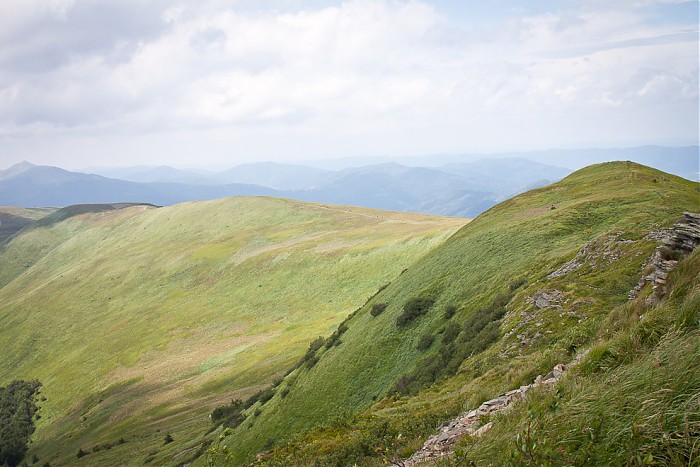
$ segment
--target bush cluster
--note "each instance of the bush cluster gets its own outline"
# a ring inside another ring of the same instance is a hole
[[[396,318],[396,326],[403,326],[412,322],[423,314],[427,313],[434,303],[435,300],[431,297],[414,297],[406,302],[403,307],[403,312]]]
[[[220,406],[214,409],[210,416],[211,419],[214,424],[224,423],[228,426],[234,428],[240,425],[247,418],[243,411],[254,404],[258,399],[253,400],[254,395],[245,402],[239,399],[232,400],[230,404],[224,406]]]
[[[346,332],[348,328],[344,321],[339,326],[336,331],[335,331],[326,339],[325,343],[325,347],[328,349],[341,343],[340,337]]]
[[[432,346],[434,340],[434,336],[430,333],[426,333],[421,336],[416,346],[416,349],[420,351],[424,351],[428,349]]]
[[[387,305],[386,303],[374,303],[370,311],[370,314],[374,317],[378,316],[379,315],[386,309]]]
[[[512,294],[500,294],[495,297],[490,305],[479,309],[469,317],[462,326],[451,322],[446,325],[442,332],[441,344],[435,352],[427,356],[419,363],[414,371],[398,379],[395,384],[394,391],[401,394],[410,394],[429,386],[438,379],[444,376],[455,374],[464,360],[469,357],[483,351],[498,339],[500,330],[500,320],[506,313],[506,306],[512,296]]]
[[[31,436],[35,429],[34,423],[39,408],[35,402],[35,395],[39,393],[41,383],[35,380],[31,381],[15,380],[5,387],[0,387],[0,465],[14,466],[19,464],[26,454]]]
[[[448,320],[452,318],[455,314],[458,308],[454,305],[447,305],[445,308],[443,316],[445,320]]]

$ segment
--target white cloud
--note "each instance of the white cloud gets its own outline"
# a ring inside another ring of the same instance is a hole
[[[598,6],[510,18],[479,28],[461,26],[427,1],[351,0],[325,8],[253,12],[213,1],[197,6],[164,2],[97,2],[88,0],[39,2],[8,0],[0,5],[0,102],[0,137],[78,138],[96,131],[128,137],[140,133],[192,132],[192,140],[203,131],[227,128],[230,136],[216,136],[230,147],[256,148],[254,138],[294,139],[308,153],[345,155],[347,141],[338,135],[353,135],[380,151],[407,147],[418,150],[441,151],[500,145],[504,131],[540,146],[567,144],[560,139],[564,132],[550,128],[563,114],[579,112],[593,116],[613,108],[629,112],[652,111],[658,114],[668,101],[687,114],[676,117],[688,138],[694,135],[692,109],[698,98],[697,32],[697,19],[683,24],[650,21],[645,5],[627,8]],[[581,137],[611,138],[612,128],[600,128],[594,116]],[[285,150],[272,146],[257,157]],[[626,139],[646,129],[626,129]],[[121,22],[109,22],[104,14],[116,16]],[[513,127],[529,128],[519,134]]]

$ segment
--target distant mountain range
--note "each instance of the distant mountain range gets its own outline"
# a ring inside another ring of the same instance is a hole
[[[195,200],[203,200],[245,195],[270,196],[308,201],[360,206],[389,210],[469,217],[477,215],[500,201],[529,187],[548,184],[568,174],[570,170],[521,159],[489,159],[470,163],[451,164],[442,168],[410,167],[395,163],[389,163],[332,171],[297,165],[270,163],[246,164],[218,174],[204,174],[167,167],[122,169],[104,172],[124,177],[120,179],[94,174],[74,172],[51,166],[36,166],[25,161],[0,172],[0,204],[25,207],[124,202],[137,202],[168,205]]]
[[[368,163],[394,162],[413,167],[441,167],[454,163],[474,162],[489,158],[512,159],[524,159],[545,164],[564,167],[574,171],[589,165],[609,161],[631,161],[653,167],[695,181],[700,181],[700,147],[696,145],[672,147],[649,145],[640,147],[618,148],[556,149],[522,152],[511,152],[495,154],[439,154],[417,157],[363,157],[316,161],[308,161],[307,165],[328,170],[367,165]]]
[[[142,202],[160,205],[168,205],[195,200],[203,200],[242,195],[254,195],[271,196],[276,194],[275,190],[256,185],[236,184],[209,186],[192,185],[183,183],[141,183],[104,177],[99,175],[74,172],[51,166],[34,166],[27,161],[0,172],[0,205],[8,205],[25,207],[48,206],[61,207],[76,204],[103,204],[123,202]]]
[[[516,154],[509,157],[443,156],[409,159],[352,167],[353,160],[344,160],[345,168],[335,169],[268,162],[245,164],[218,173],[174,168],[169,166],[151,167],[145,166],[90,170],[97,173],[71,172],[57,167],[35,166],[25,161],[0,172],[0,204],[25,207],[48,206],[60,207],[75,204],[134,202],[167,205],[196,200],[205,200],[233,196],[269,196],[307,201],[361,206],[380,209],[466,217],[473,217],[513,195],[558,181],[580,165],[616,159],[633,160],[694,180],[698,178],[698,147],[667,148],[648,146],[639,148],[550,151]]]

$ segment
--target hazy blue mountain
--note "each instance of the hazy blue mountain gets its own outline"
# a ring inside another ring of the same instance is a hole
[[[270,188],[245,184],[231,184],[215,186],[202,186],[173,183],[141,183],[107,178],[99,175],[70,172],[56,167],[44,166],[33,166],[20,171],[14,166],[0,174],[0,205],[9,205],[26,207],[43,206],[66,206],[76,204],[103,204],[123,202],[151,203],[158,205],[166,205],[195,200],[215,199],[229,196],[248,195],[281,196],[279,191]]]
[[[250,183],[283,190],[295,190],[315,188],[327,183],[335,176],[334,172],[318,168],[301,165],[270,162],[261,162],[259,163],[243,164],[218,174],[217,177],[231,183]]]
[[[4,170],[0,170],[0,180],[6,179],[20,174],[36,166],[26,161],[23,161],[12,166]]]
[[[129,181],[147,183],[181,183],[193,185],[219,185],[226,184],[227,181],[217,176],[217,174],[190,170],[179,169],[168,166],[133,166],[135,167],[115,168],[109,168],[91,169],[86,171],[91,173],[95,173],[106,177]]]
[[[700,149],[698,145],[671,147],[650,145],[630,148],[584,149],[557,149],[533,151],[516,151],[493,154],[466,153],[458,154],[437,154],[413,157],[398,157],[382,156],[371,158],[376,162],[394,162],[413,167],[430,167],[435,168],[455,163],[469,163],[488,158],[518,158],[555,166],[576,170],[592,164],[610,161],[632,161],[653,167],[695,181],[700,180]],[[364,157],[350,157],[326,161],[305,161],[307,165],[329,169],[339,169],[367,165],[370,158]]]
[[[427,213],[438,215],[473,218],[494,206],[508,197],[500,196],[494,193],[466,190],[454,191],[427,201],[420,204],[417,211]]]
[[[188,201],[210,199],[239,195],[259,195],[284,197],[309,201],[362,206],[374,208],[445,215],[473,217],[500,201],[534,183],[542,183],[543,176],[556,180],[567,174],[568,170],[521,160],[505,161],[480,161],[470,164],[455,164],[441,168],[409,167],[395,163],[379,164],[336,171],[329,171],[302,166],[273,163],[247,164],[209,177],[219,180],[232,179],[269,184],[265,186],[237,183],[204,185],[196,183],[139,182],[109,178],[100,175],[71,172],[56,167],[21,164],[0,172],[0,205],[33,206],[66,206],[76,204],[100,204],[124,202],[137,202],[167,205]],[[121,169],[124,176],[145,180],[172,179],[187,180],[191,174],[169,167],[148,168],[147,167]]]
[[[650,145],[632,148],[592,149],[568,150],[554,150],[523,154],[523,157],[540,162],[564,166],[576,170],[592,164],[611,160],[632,161],[656,168],[666,172],[681,176],[687,179],[698,181],[700,169],[700,146],[669,147],[655,146]]]
[[[471,185],[462,177],[439,170],[421,167],[408,167],[394,163],[388,163],[356,168],[352,168],[337,172],[333,181],[319,188],[294,193],[294,197],[310,201],[357,205],[381,209],[407,211],[448,215],[475,215],[494,204],[499,195],[487,190],[483,191],[471,189]]]
[[[470,162],[451,163],[438,168],[442,171],[459,176],[470,184],[473,189],[490,191],[504,195],[514,194],[537,182],[541,185],[555,182],[568,175],[572,170],[561,167],[536,162],[521,158],[500,158],[496,159],[482,159]]]

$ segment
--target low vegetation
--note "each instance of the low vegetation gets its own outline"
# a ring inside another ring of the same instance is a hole
[[[375,317],[381,314],[386,308],[386,303],[375,303],[370,310],[370,314]]]
[[[462,326],[452,321],[448,322],[442,330],[440,347],[433,353],[418,363],[414,371],[399,378],[395,384],[395,392],[402,394],[412,394],[421,389],[428,387],[440,378],[455,374],[464,360],[485,350],[500,337],[500,319],[506,314],[506,306],[512,297],[512,293],[518,289],[509,287],[509,293],[498,294],[489,306],[477,309]]]
[[[225,398],[245,400],[270,385],[303,356],[311,339],[337,333],[323,344],[338,346],[345,337],[341,322],[416,259],[439,244],[467,221],[274,199],[253,197],[225,199],[166,207],[112,205],[99,212],[89,206],[61,210],[45,220],[41,227],[25,230],[0,248],[0,384],[31,375],[46,382],[43,391],[47,396],[29,454],[55,465],[75,462],[79,448],[88,453],[91,465],[118,464],[129,451],[160,465],[210,428],[207,417]],[[94,452],[91,448],[123,438],[129,443]],[[271,400],[265,392],[260,398],[266,401],[264,411],[281,393],[277,390]],[[163,434],[170,433],[176,441],[163,445]]]
[[[416,297],[407,301],[403,306],[403,312],[396,318],[396,326],[404,326],[414,321],[419,317],[428,312],[435,302],[434,298],[430,297]]]
[[[478,440],[465,439],[454,457],[460,464],[469,465],[473,463],[497,465],[694,465],[700,461],[700,373],[697,368],[700,353],[700,252],[695,252],[673,276],[674,292],[666,302],[659,306],[644,306],[643,298],[617,308],[603,322],[594,345],[577,369],[553,390],[541,389],[511,411],[494,419],[494,426],[488,435]]]
[[[0,289],[0,308],[4,326],[0,340],[25,336],[0,359],[5,379],[28,369],[57,376],[49,406],[52,422],[39,427],[35,451],[42,458],[70,464],[80,452],[94,465],[115,463],[127,450],[119,445],[95,452],[88,449],[128,433],[145,434],[128,438],[128,450],[151,464],[247,465],[254,461],[272,465],[381,465],[409,457],[444,421],[548,372],[555,363],[568,363],[590,347],[590,353],[550,391],[538,390],[508,413],[490,417],[494,428],[480,439],[465,439],[449,463],[506,465],[601,464],[692,464],[697,461],[699,383],[691,365],[698,360],[699,252],[683,262],[667,279],[672,295],[659,305],[648,305],[650,285],[633,302],[628,299],[658,242],[650,232],[673,224],[682,212],[697,208],[698,184],[628,162],[589,167],[554,185],[522,194],[492,209],[442,243],[445,225],[423,238],[406,233],[400,242],[392,222],[386,222],[386,236],[363,245],[353,233],[340,254],[336,228],[329,241],[319,241],[331,225],[347,221],[348,211],[319,221],[319,211],[295,203],[291,219],[278,222],[279,210],[246,218],[246,208],[236,212],[253,230],[232,236],[229,228],[215,235],[200,224],[201,212],[143,208],[148,215],[142,218],[124,209],[118,223],[81,216],[17,237],[0,250],[11,264],[0,277],[16,278]],[[77,319],[84,324],[80,335],[106,329],[109,338],[74,351],[76,342],[66,338],[66,355],[98,354],[114,356],[114,361],[81,361],[57,369],[41,343],[71,336],[67,327]],[[167,252],[159,248],[174,232],[149,233],[170,212],[178,221],[167,223],[191,245],[198,245],[203,231],[217,240],[201,248],[177,244]],[[87,246],[131,259],[117,268],[103,256],[83,265]],[[37,308],[57,319],[49,329],[30,313],[27,323],[13,319],[21,310]],[[133,270],[134,259],[156,261],[163,281]],[[184,354],[191,358],[173,377],[154,378],[161,367],[168,376]],[[106,292],[100,299],[89,303],[79,287]],[[99,381],[119,381],[109,386],[97,383],[80,396],[87,375]],[[406,254],[407,245],[428,237],[422,253]],[[387,260],[396,247],[411,267]],[[157,236],[135,246],[126,234]],[[91,272],[78,278],[61,261]],[[76,311],[67,324],[56,307]],[[40,331],[43,340],[32,341],[26,328]],[[47,246],[32,254],[31,245],[41,238]],[[30,268],[11,258],[24,251]],[[350,224],[377,218],[360,214]],[[139,415],[112,423],[137,408]],[[309,229],[318,221],[321,229],[311,236]],[[366,228],[376,235],[378,221]],[[225,396],[231,403],[215,408]],[[221,215],[220,228],[231,216]],[[91,306],[82,310],[74,299]],[[129,321],[128,336],[120,325]],[[189,355],[205,348],[207,355]],[[607,410],[616,420],[605,421]],[[32,286],[39,280],[47,290]],[[63,446],[57,455],[50,446]]]
[[[659,243],[647,235],[659,227],[673,224],[683,212],[697,208],[698,184],[631,163],[613,163],[589,167],[556,184],[522,194],[486,212],[404,272],[359,313],[348,319],[342,347],[320,351],[313,371],[298,371],[287,376],[294,379],[292,391],[283,399],[274,397],[252,427],[245,423],[226,437],[225,444],[236,445],[235,463],[247,463],[263,448],[263,439],[277,438],[270,465],[376,465],[408,457],[445,421],[501,393],[532,382],[538,374],[547,374],[556,363],[566,363],[594,342],[607,317],[628,301],[628,295],[643,273],[643,264]],[[551,275],[582,253],[572,272]],[[428,307],[404,307],[415,298],[432,298]],[[385,311],[376,317],[371,314],[372,303],[387,303]]]
[[[29,381],[15,380],[6,386],[0,388],[0,465],[16,466],[21,463],[27,452],[31,436],[35,430],[35,419],[39,417],[38,412],[39,408],[36,403],[36,398],[39,393],[41,383],[35,380]]]

